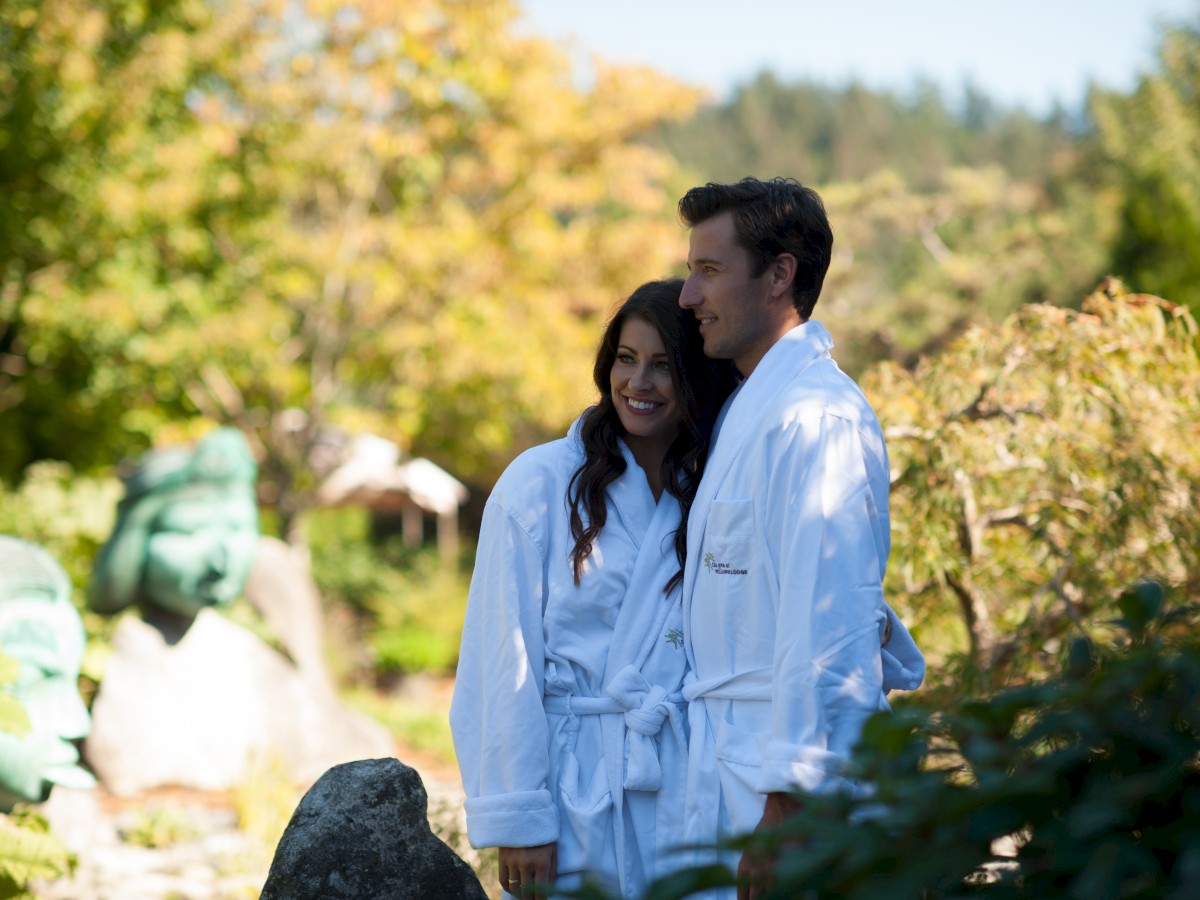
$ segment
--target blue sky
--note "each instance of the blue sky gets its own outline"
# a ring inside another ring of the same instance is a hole
[[[1138,73],[1152,67],[1158,24],[1168,21],[1200,22],[1199,0],[910,0],[601,0],[517,0],[524,12],[521,30],[569,41],[582,74],[592,52],[610,61],[649,64],[682,81],[708,87],[719,100],[735,85],[767,67],[786,80],[805,78],[840,86],[854,78],[873,88],[906,92],[921,75],[943,86],[951,102],[959,97],[966,77],[996,101],[1044,114],[1057,99],[1073,110],[1082,101],[1089,79],[1111,89],[1130,90]]]

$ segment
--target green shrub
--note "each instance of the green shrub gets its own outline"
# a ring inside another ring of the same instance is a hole
[[[53,879],[69,875],[73,870],[76,861],[56,836],[51,833],[45,819],[19,806],[12,813],[0,816],[0,899],[7,900],[11,898],[31,898],[35,896],[30,889],[31,882],[40,879]]]
[[[1179,624],[1200,622],[1194,604],[1167,608],[1160,587],[1147,583],[1125,593],[1120,600],[1122,641],[1114,648],[1099,650],[1082,637],[1071,646],[1061,674],[1047,681],[1015,687],[943,712],[912,703],[871,719],[854,759],[854,774],[875,785],[874,797],[858,800],[845,796],[803,797],[804,809],[773,833],[740,840],[736,845],[779,854],[772,897],[904,897],[949,898],[983,895],[1000,898],[1078,898],[1200,897],[1200,643],[1165,639]],[[674,900],[717,878],[711,873],[692,873],[657,884],[646,900]]]
[[[337,510],[314,513],[309,528],[313,576],[325,600],[343,603],[360,619],[376,674],[425,671],[435,673],[453,672],[457,660],[469,580],[461,565],[444,562],[433,548],[409,548],[397,535],[373,542],[367,514],[361,510]]]

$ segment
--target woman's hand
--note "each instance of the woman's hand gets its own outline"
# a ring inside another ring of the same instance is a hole
[[[503,891],[528,900],[550,900],[545,887],[555,880],[557,873],[557,844],[553,843],[530,847],[498,847],[499,857],[498,874],[500,886]],[[543,885],[542,891],[525,893],[524,885]]]

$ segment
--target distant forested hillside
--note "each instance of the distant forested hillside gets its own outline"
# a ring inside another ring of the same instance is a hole
[[[968,85],[960,108],[953,108],[936,86],[926,82],[907,94],[872,90],[857,84],[838,87],[807,81],[785,82],[766,71],[738,89],[728,102],[703,107],[689,121],[668,123],[661,129],[660,140],[682,162],[709,180],[728,181],[747,175],[766,176],[785,173],[814,184],[863,179],[885,169],[896,172],[912,187],[926,190],[940,184],[948,168],[997,164],[1015,177],[1043,182],[1052,174],[1058,157],[1076,147],[1082,118],[1060,110],[1042,120],[1022,110],[1009,110],[994,103],[982,92]]]
[[[911,366],[975,324],[996,321],[1031,301],[1073,307],[1109,274],[1124,278],[1132,289],[1155,293],[1197,311],[1200,301],[1200,28],[1178,25],[1163,32],[1156,70],[1144,75],[1132,95],[1093,90],[1083,110],[1058,110],[1045,117],[1002,107],[969,84],[956,104],[928,83],[903,94],[865,88],[782,81],[767,71],[741,87],[727,102],[700,107],[690,119],[662,123],[653,139],[676,158],[693,183],[735,180],[746,175],[794,177],[822,192],[835,230],[835,256],[816,315],[833,329],[839,362],[854,373],[883,358]]]

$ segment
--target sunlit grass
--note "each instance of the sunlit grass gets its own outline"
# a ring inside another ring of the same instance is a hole
[[[432,708],[428,703],[407,697],[385,695],[367,688],[354,688],[346,694],[345,699],[350,705],[384,725],[398,742],[418,752],[431,755],[448,767],[457,765],[446,708]]]

